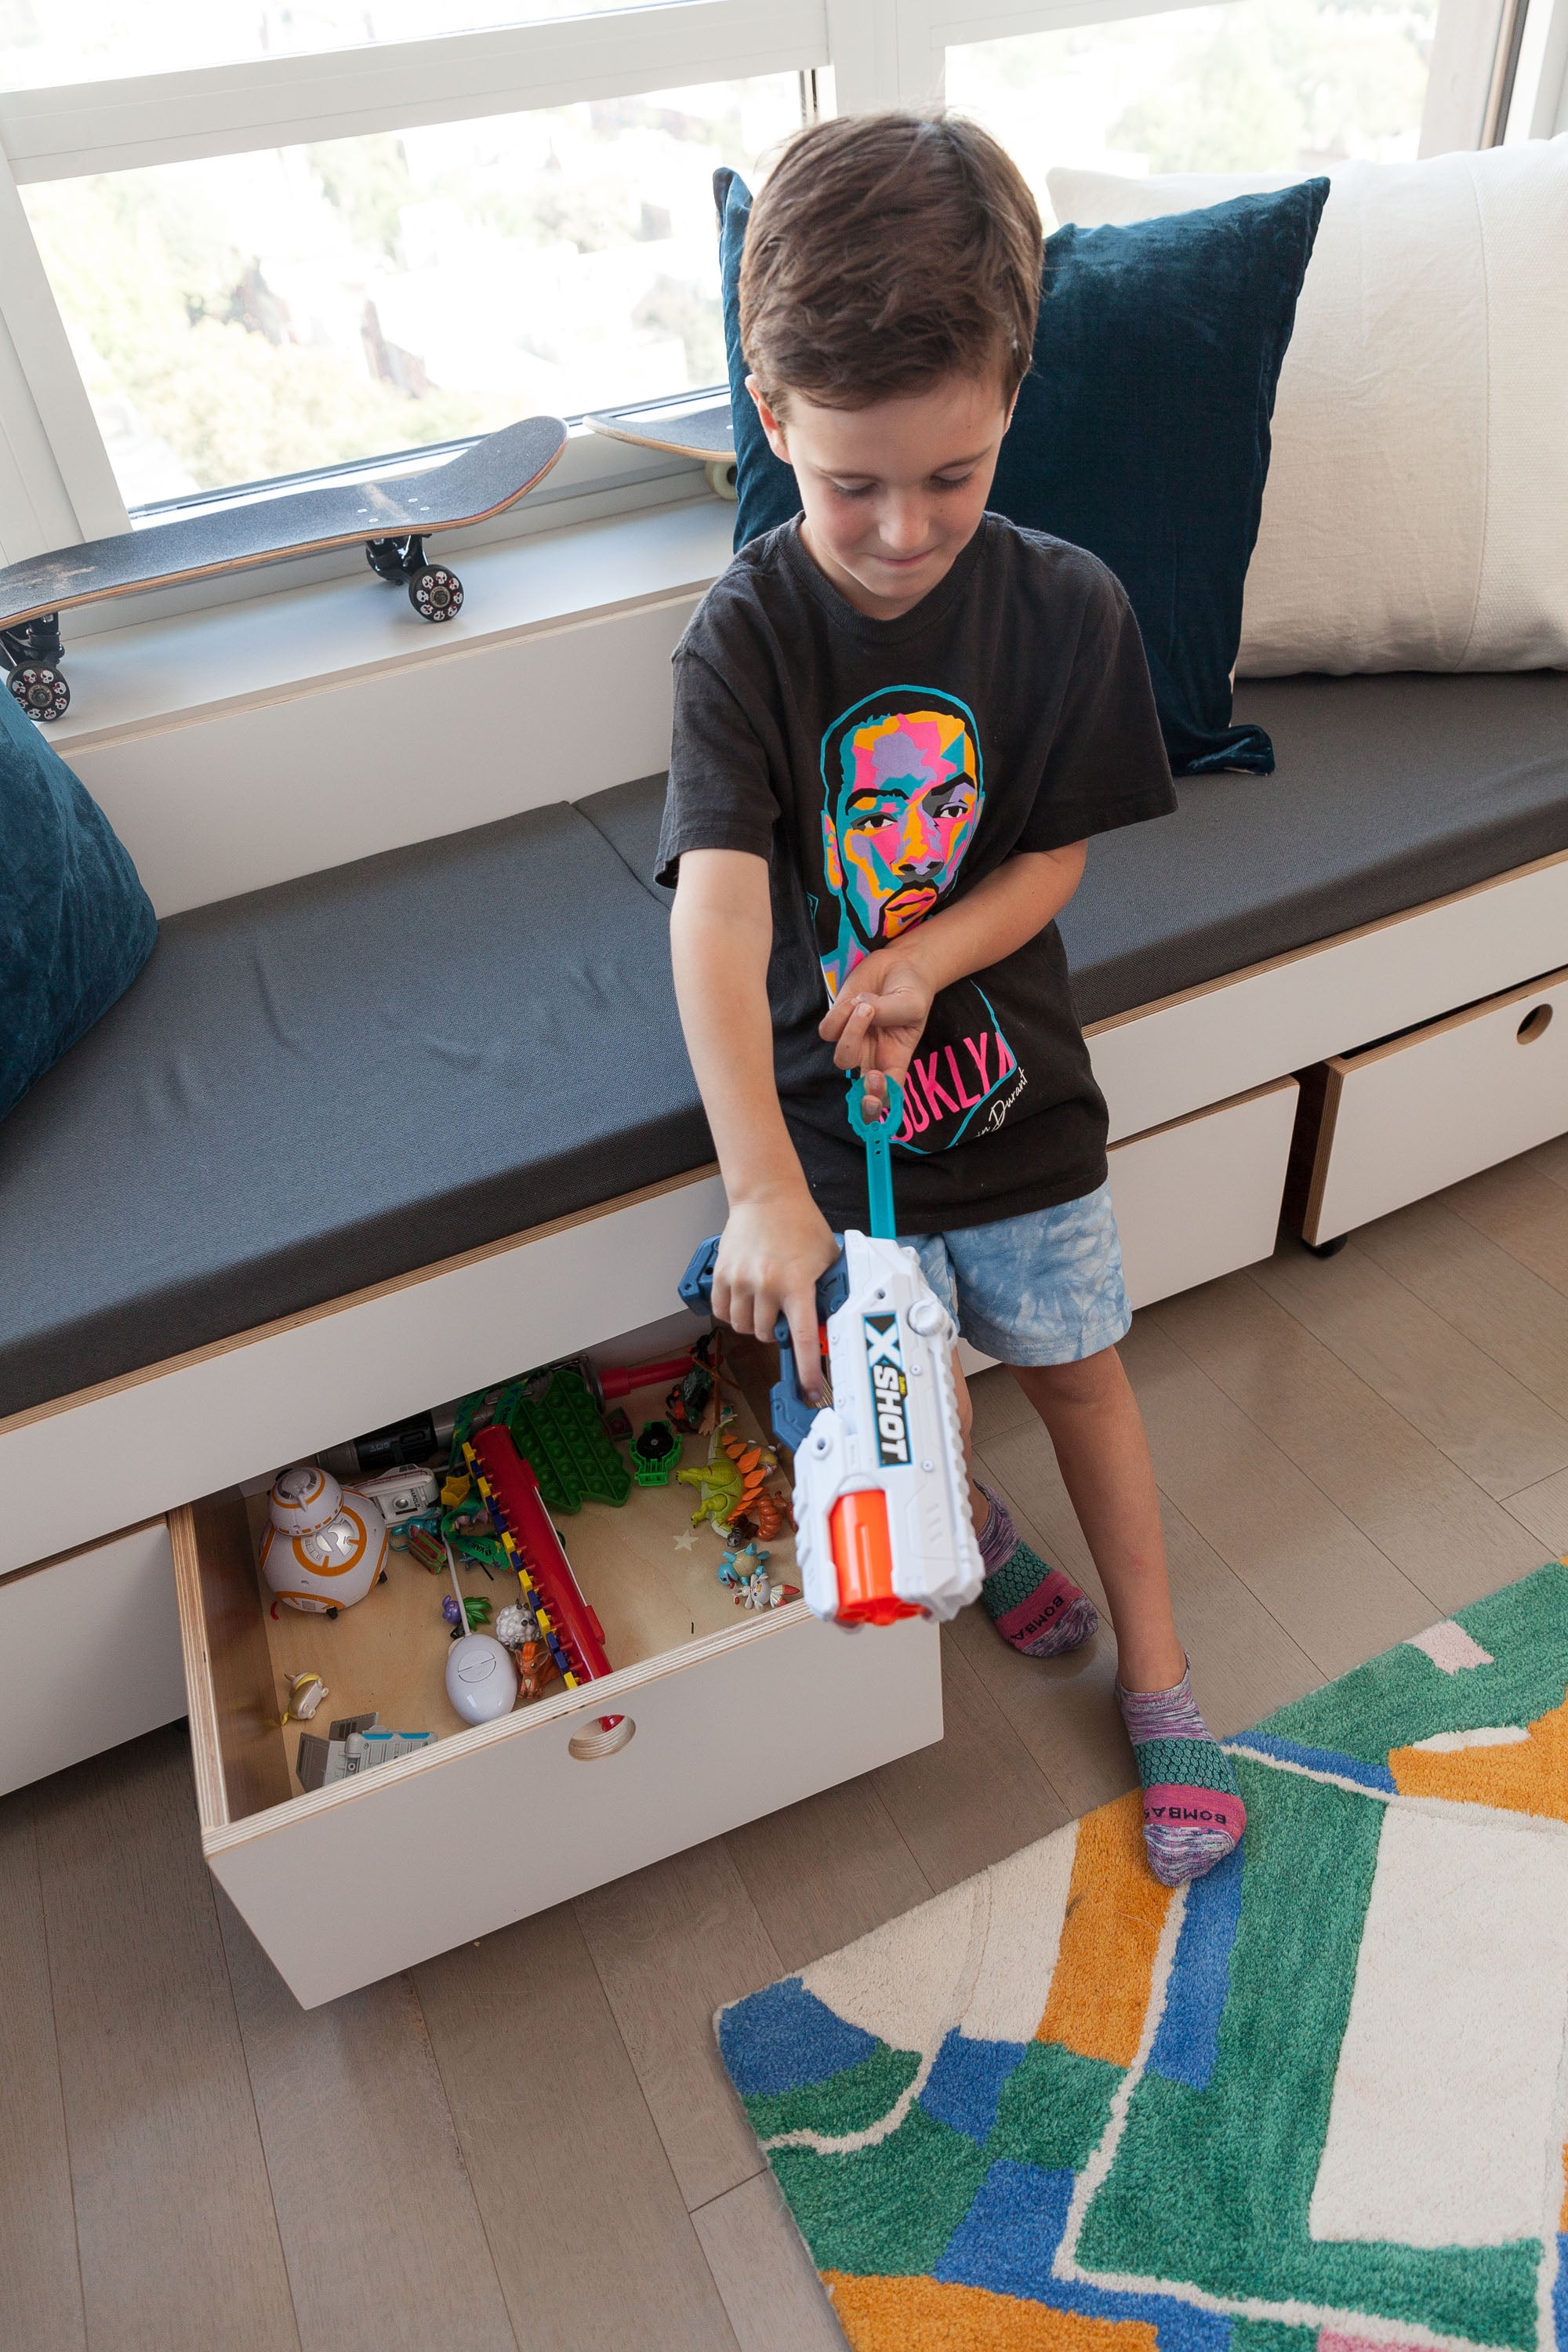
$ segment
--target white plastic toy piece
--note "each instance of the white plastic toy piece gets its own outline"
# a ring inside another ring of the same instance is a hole
[[[298,1465],[280,1472],[273,1483],[268,1506],[270,1522],[261,1545],[260,1564],[266,1582],[279,1600],[306,1613],[334,1613],[361,1601],[374,1588],[386,1563],[389,1530],[377,1503],[352,1488],[342,1488],[332,1475],[311,1465]]]
[[[492,1636],[471,1631],[450,1643],[445,1675],[447,1693],[454,1710],[469,1725],[483,1724],[510,1712],[516,1702],[520,1686],[519,1671],[509,1649]],[[457,1603],[458,1625],[466,1626],[468,1620],[450,1542],[445,1544],[447,1569]]]
[[[796,1556],[805,1600],[815,1615],[849,1624],[885,1623],[918,1610],[945,1622],[978,1595],[984,1571],[973,1531],[952,1374],[955,1326],[923,1278],[916,1254],[895,1242],[848,1231],[843,1236],[848,1295],[826,1323],[833,1402],[818,1412],[794,1461]]]
[[[437,1507],[440,1486],[431,1471],[418,1467],[403,1467],[362,1477],[356,1483],[354,1492],[374,1498],[391,1528]]]

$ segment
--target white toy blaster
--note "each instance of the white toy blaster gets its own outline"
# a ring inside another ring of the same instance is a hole
[[[879,1123],[865,1119],[861,1079],[851,1086],[848,1118],[867,1146],[872,1233],[846,1232],[840,1257],[817,1282],[817,1304],[829,1365],[832,1402],[814,1413],[799,1388],[787,1324],[780,1318],[781,1377],[771,1396],[774,1435],[794,1451],[796,1557],[805,1601],[815,1614],[847,1625],[884,1624],[921,1612],[945,1622],[978,1595],[984,1572],[973,1531],[952,1372],[955,1325],[924,1280],[916,1253],[897,1244],[889,1147],[901,1118],[901,1087],[889,1077],[888,1114]],[[719,1244],[716,1237],[700,1245],[679,1287],[682,1299],[697,1311],[710,1310],[711,1277]]]
[[[847,1295],[826,1324],[833,1402],[818,1411],[795,1456],[796,1559],[804,1597],[814,1614],[847,1624],[883,1624],[920,1612],[946,1622],[979,1593],[984,1570],[973,1532],[952,1364],[955,1326],[923,1278],[916,1253],[892,1240],[847,1231],[843,1237]]]

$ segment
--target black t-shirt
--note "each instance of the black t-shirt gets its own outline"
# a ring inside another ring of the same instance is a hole
[[[878,622],[850,607],[805,551],[794,520],[745,547],[702,601],[676,651],[674,739],[658,877],[672,884],[683,852],[711,847],[753,852],[770,862],[773,933],[768,979],[779,1099],[814,1197],[834,1227],[863,1223],[867,1202],[864,1150],[847,1123],[847,1080],[816,1027],[854,964],[995,871],[1016,851],[1048,851],[1176,806],[1137,625],[1117,580],[1089,553],[988,513],[944,580],[901,619]],[[1010,956],[938,993],[909,1075],[893,1170],[900,1228],[917,1233],[991,1222],[1079,1197],[1105,1180],[1107,1118],[1074,1008],[1063,947],[1054,922]]]

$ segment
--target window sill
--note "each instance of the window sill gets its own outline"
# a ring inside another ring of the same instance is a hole
[[[67,758],[223,711],[275,703],[356,678],[444,662],[489,646],[701,593],[729,561],[734,509],[706,494],[696,499],[612,520],[577,521],[500,543],[483,543],[478,532],[447,531],[432,548],[461,570],[466,604],[458,618],[437,628],[418,620],[402,592],[377,581],[359,563],[352,575],[278,588],[269,568],[244,575],[253,593],[214,608],[139,620],[72,639],[68,614],[66,667],[73,692],[73,709],[47,733]]]
[[[466,604],[456,621],[435,628],[416,618],[404,593],[375,580],[357,559],[353,573],[136,623],[67,644],[74,708],[49,733],[126,845],[160,918],[647,775],[668,761],[672,653],[698,598],[730,560],[734,508],[706,493],[693,500],[459,548],[464,533],[442,535],[465,583]]]

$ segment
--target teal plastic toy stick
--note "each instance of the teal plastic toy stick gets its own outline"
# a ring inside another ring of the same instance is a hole
[[[865,1082],[858,1073],[851,1081],[848,1091],[848,1118],[853,1131],[863,1139],[867,1153],[871,1237],[897,1239],[890,1161],[890,1142],[902,1122],[903,1088],[898,1078],[887,1076],[888,1105],[886,1116],[879,1120],[868,1119],[865,1113]]]

